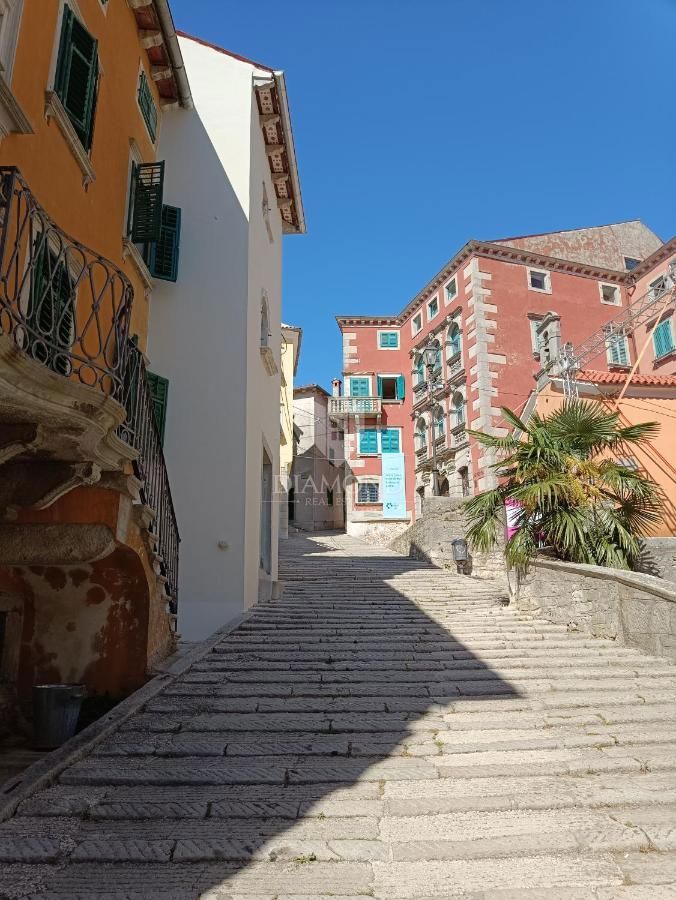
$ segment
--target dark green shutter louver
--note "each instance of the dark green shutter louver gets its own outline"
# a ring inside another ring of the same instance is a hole
[[[75,291],[66,265],[48,247],[45,240],[38,247],[39,238],[35,248],[31,276],[30,301],[27,318],[30,331],[31,356],[59,374],[68,375],[70,371],[69,353],[72,345]]]
[[[158,113],[145,72],[141,72],[138,91],[138,103],[152,141],[154,143],[157,135]]]
[[[169,380],[147,370],[147,379],[153,403],[153,410],[158,431],[162,445],[164,441],[169,383]]]
[[[128,229],[132,243],[154,243],[161,239],[163,203],[164,161],[161,162],[137,164],[133,164]]]
[[[162,211],[162,218],[160,238],[156,243],[147,245],[145,249],[144,257],[152,275],[157,278],[174,282],[177,280],[179,256],[181,224],[181,209],[173,206],[164,205]]]
[[[98,72],[97,41],[82,25],[69,7],[65,5],[55,81],[55,90],[61,101],[81,142],[87,151],[91,147]]]

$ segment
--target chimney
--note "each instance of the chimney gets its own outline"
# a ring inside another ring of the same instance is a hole
[[[332,397],[341,397],[341,392],[342,382],[340,378],[335,378],[332,382]]]

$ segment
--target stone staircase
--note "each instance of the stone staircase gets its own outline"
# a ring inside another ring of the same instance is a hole
[[[0,826],[0,897],[34,897],[49,900],[213,900],[340,897],[415,898],[652,900],[676,895],[676,669],[669,663],[515,613],[497,585],[445,572],[341,536],[295,536],[284,545],[282,599],[260,607],[86,757],[63,771],[55,784],[24,801],[14,817]]]

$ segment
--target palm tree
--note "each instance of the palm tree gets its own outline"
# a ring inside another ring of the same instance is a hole
[[[649,533],[659,519],[662,500],[658,486],[648,477],[614,459],[617,452],[646,444],[659,430],[657,422],[621,427],[618,412],[609,412],[599,405],[577,400],[567,400],[560,409],[545,417],[532,415],[527,425],[508,409],[501,409],[505,420],[523,434],[519,440],[514,434],[501,438],[479,432],[469,432],[481,444],[498,452],[501,461],[492,466],[501,482],[497,488],[480,493],[463,505],[469,524],[467,537],[474,550],[485,551],[494,548],[502,529],[505,501],[511,501],[518,511],[515,532],[505,547],[509,565],[524,570],[544,543],[563,560],[629,569],[636,568],[641,552],[641,536]]]

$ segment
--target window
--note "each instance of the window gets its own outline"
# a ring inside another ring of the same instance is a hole
[[[466,420],[466,407],[464,395],[458,393],[453,396],[453,427],[464,425]]]
[[[457,295],[457,280],[455,277],[445,286],[446,303],[448,303],[454,299]]]
[[[367,377],[352,377],[350,380],[350,395],[353,397],[370,397],[370,379]]]
[[[418,313],[412,320],[412,331],[414,335],[420,332],[422,328],[422,313]]]
[[[600,284],[599,287],[601,298],[601,302],[605,304],[616,305],[620,305],[620,292],[618,287],[614,285]]]
[[[181,209],[163,204],[161,221],[160,236],[158,241],[144,246],[144,259],[152,275],[156,278],[173,282],[177,282],[181,223]]]
[[[674,343],[671,322],[670,318],[658,324],[653,333],[653,341],[656,361],[674,350]]]
[[[378,454],[378,433],[376,429],[366,429],[359,432],[359,450],[360,454]]]
[[[443,410],[439,409],[435,412],[434,429],[435,439],[439,439],[445,435],[445,428],[444,415]]]
[[[30,356],[59,374],[69,375],[71,370],[70,349],[72,345],[75,304],[75,290],[70,273],[65,262],[47,246],[47,239],[38,237],[35,247],[34,263],[31,272],[30,297],[27,319]]]
[[[379,483],[375,481],[362,481],[358,483],[357,502],[363,504],[377,504],[379,501]]]
[[[425,383],[426,380],[425,375],[424,362],[421,354],[415,358],[414,375],[414,387]]]
[[[660,276],[649,284],[649,293],[652,298],[657,298],[665,291],[668,285],[666,275]]]
[[[449,347],[451,358],[461,353],[461,334],[459,326],[454,323],[449,331]]]
[[[542,319],[530,319],[531,337],[532,349],[534,354],[539,356],[541,344],[541,337],[538,333],[538,329],[541,325]]]
[[[379,349],[399,349],[399,331],[380,331],[378,334],[378,345]]]
[[[467,467],[462,467],[458,470],[461,480],[461,486],[462,496],[466,497],[470,495],[470,489],[469,472]]]
[[[421,450],[427,447],[427,426],[424,419],[420,419],[417,424],[416,433],[416,438],[417,450]]]
[[[395,428],[390,428],[381,430],[381,453],[400,453],[400,436],[399,429]]]
[[[428,320],[432,320],[439,312],[439,304],[438,297],[435,297],[429,301],[427,306],[428,316]]]
[[[145,71],[141,71],[139,80],[139,84],[137,97],[139,106],[150,137],[152,142],[155,143],[157,135],[158,115],[157,109]]]
[[[133,243],[146,244],[160,241],[163,221],[163,208],[164,162],[141,164],[134,162],[132,168],[128,222],[128,235]]]
[[[550,273],[545,270],[538,270],[527,268],[528,278],[528,283],[529,289],[537,291],[551,293],[551,282]]]
[[[334,490],[327,488],[326,490],[326,494],[327,506],[332,507],[334,506]]]
[[[405,395],[404,377],[400,375],[395,376],[377,376],[377,395],[384,400],[395,401],[403,400]]]
[[[613,335],[608,338],[606,342],[608,362],[612,365],[627,367],[630,363],[630,358],[627,338],[623,335]]]
[[[329,457],[329,461],[333,462],[335,459],[335,452],[334,448],[329,448],[328,454],[329,453],[328,459]]]
[[[23,2],[23,0],[0,0],[0,70],[6,83],[11,82],[11,77],[18,34]]]
[[[154,417],[161,443],[164,443],[165,428],[167,408],[168,390],[169,383],[167,379],[147,370],[147,376],[148,386],[152,397]]]
[[[91,149],[98,77],[98,65],[97,42],[76,17],[70,7],[66,5],[64,9],[54,88],[58,95],[80,141],[86,150]]]
[[[630,271],[636,268],[640,263],[640,259],[624,256],[624,265],[626,270]]]

